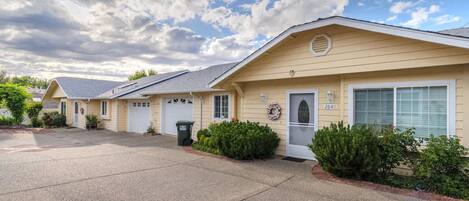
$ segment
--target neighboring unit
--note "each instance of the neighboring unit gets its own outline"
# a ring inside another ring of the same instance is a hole
[[[175,123],[179,120],[195,120],[193,133],[213,122],[235,119],[258,122],[269,125],[283,139],[276,153],[295,157],[313,159],[314,155],[307,148],[317,130],[334,122],[343,121],[349,124],[373,124],[379,126],[391,125],[401,129],[415,128],[415,137],[426,137],[433,135],[460,136],[463,145],[469,147],[469,67],[469,32],[462,30],[448,30],[442,33],[417,30],[340,17],[332,17],[291,27],[240,62],[214,66],[198,71],[177,72],[171,76],[121,93],[120,88],[132,87],[133,82],[117,83],[93,97],[86,99],[89,105],[95,99],[101,101],[101,116],[107,129],[118,131],[142,132],[151,124],[162,134],[176,134]],[[58,91],[60,80],[50,85],[46,97],[75,100],[74,96],[67,96],[67,90]],[[269,115],[267,108],[275,108],[278,113]]]

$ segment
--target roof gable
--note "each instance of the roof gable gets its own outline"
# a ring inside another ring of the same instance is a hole
[[[220,76],[210,83],[210,87],[214,87],[230,77],[236,72],[237,72],[252,62],[257,58],[268,53],[271,48],[275,47],[290,37],[295,37],[295,35],[301,32],[322,28],[332,25],[336,25],[373,32],[378,33],[412,39],[444,45],[469,49],[469,38],[460,36],[456,36],[442,33],[419,30],[382,24],[336,16],[307,23],[291,27],[283,32],[250,55],[225,73]]]
[[[196,71],[192,71],[185,74],[172,79],[147,88],[137,92],[143,95],[159,94],[176,93],[203,92],[216,91],[216,89],[211,89],[208,85],[211,81],[225,72],[229,69],[233,67],[236,63],[229,63],[225,64],[221,64],[212,66],[201,70]]]
[[[180,71],[176,71],[167,73],[144,77],[137,80],[129,81],[123,83],[99,95],[98,94],[98,98],[110,98],[110,99],[123,97],[124,96],[129,95],[146,88],[159,83],[165,82],[174,78],[188,73],[187,69]],[[142,98],[139,94],[130,97],[134,98]]]
[[[99,80],[79,78],[67,77],[59,77],[51,80],[56,83],[60,89],[62,89],[67,98],[72,99],[92,99],[104,92],[122,83],[122,82]],[[49,91],[49,87],[47,91]]]

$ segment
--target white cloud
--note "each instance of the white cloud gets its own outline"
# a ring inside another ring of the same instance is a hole
[[[406,2],[400,1],[393,3],[391,7],[390,8],[390,12],[391,12],[395,14],[399,14],[403,12],[405,10],[412,7],[414,4],[413,2],[409,1]]]
[[[397,15],[393,15],[395,16],[391,16],[386,19],[386,21],[395,21],[393,20],[397,19]]]
[[[361,7],[365,6],[365,3],[361,1],[356,4]]]
[[[269,0],[261,0],[254,3],[241,5],[246,10],[238,11],[224,6],[213,8],[214,4],[208,0],[50,0],[46,3],[41,1],[17,0],[1,0],[8,3],[0,5],[0,69],[5,70],[10,74],[25,75],[35,75],[50,78],[54,76],[70,76],[112,79],[125,79],[130,72],[143,68],[151,68],[160,72],[164,72],[186,68],[195,68],[220,63],[240,60],[253,51],[267,40],[293,25],[315,20],[319,17],[328,17],[332,15],[341,15],[349,0],[333,0],[329,1],[317,0],[300,1],[294,0],[281,0],[273,2]],[[220,29],[229,29],[232,33],[214,37],[205,37],[186,27],[181,23],[198,18]]]
[[[450,23],[457,22],[461,20],[462,19],[458,16],[456,16],[445,14],[447,15],[442,15],[433,19],[437,25],[440,25]]]
[[[413,12],[411,14],[411,19],[408,21],[402,24],[402,25],[411,27],[418,28],[420,25],[428,20],[429,15],[433,14],[439,11],[440,9],[441,8],[437,5],[432,5],[428,8],[418,8]]]
[[[272,6],[268,7],[270,0],[261,0],[261,1],[248,5],[246,4],[242,6],[245,8],[249,8],[249,14],[243,14],[235,12],[224,7],[215,8],[216,12],[214,11],[205,12],[202,16],[202,20],[206,22],[230,29],[232,32],[237,33],[245,37],[253,39],[259,35],[264,35],[271,37],[276,35],[287,28],[293,25],[313,21],[320,17],[327,17],[333,15],[341,15],[345,7],[348,3],[348,0],[332,0],[328,1],[316,0],[303,1],[289,0],[282,0],[274,2]]]

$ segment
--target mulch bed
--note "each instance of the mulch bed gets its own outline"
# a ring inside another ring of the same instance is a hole
[[[359,187],[368,189],[397,194],[428,200],[451,201],[459,201],[460,199],[451,198],[446,196],[436,194],[428,192],[416,191],[408,189],[403,189],[385,185],[373,183],[373,182],[355,180],[336,177],[330,173],[324,171],[319,165],[312,166],[312,172],[313,176],[319,179],[337,183],[346,184]]]

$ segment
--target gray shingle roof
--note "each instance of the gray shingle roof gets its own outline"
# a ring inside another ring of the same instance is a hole
[[[238,63],[229,63],[227,64],[223,64],[211,66],[207,68],[200,70],[196,71],[192,71],[174,78],[166,81],[146,88],[135,92],[135,93],[144,95],[155,94],[179,93],[198,92],[216,91],[218,89],[211,89],[208,85],[211,81],[231,68]],[[128,95],[133,95],[132,93]]]
[[[108,90],[118,85],[122,84],[122,82],[110,81],[90,79],[79,78],[67,77],[58,77],[54,79],[61,87],[68,98],[77,99],[91,99]]]
[[[443,30],[439,32],[442,33],[456,36],[469,37],[469,27],[464,27],[466,28],[461,28],[453,29]]]
[[[141,98],[143,97],[139,95],[135,95],[131,97],[128,97],[134,92],[158,83],[163,82],[174,77],[176,77],[189,72],[190,71],[184,70],[180,71],[177,71],[161,74],[145,77],[142,78],[137,80],[127,81],[119,85],[114,87],[96,97],[99,98],[116,98],[124,96],[126,96],[126,98]]]

